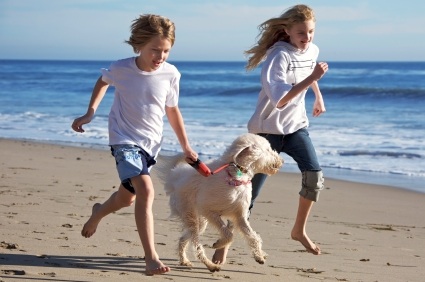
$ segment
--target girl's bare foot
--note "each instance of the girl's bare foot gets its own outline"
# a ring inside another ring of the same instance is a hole
[[[226,247],[218,249],[216,249],[214,254],[212,258],[212,262],[216,264],[225,264],[228,251],[229,247],[227,245]]]
[[[311,253],[315,255],[320,255],[321,253],[320,247],[312,242],[306,234],[300,233],[302,234],[298,234],[294,231],[292,231],[291,234],[291,238],[294,240],[298,241],[306,248],[307,252]]]
[[[164,265],[160,260],[153,260],[149,262],[147,260],[146,263],[146,272],[145,270],[146,275],[150,276],[159,274],[163,274],[170,271],[170,269],[169,267]]]
[[[92,236],[96,231],[98,225],[100,221],[101,220],[96,219],[95,215],[99,208],[100,208],[101,204],[97,203],[93,205],[92,210],[92,214],[88,221],[85,223],[81,232],[81,235],[84,237],[88,238]]]

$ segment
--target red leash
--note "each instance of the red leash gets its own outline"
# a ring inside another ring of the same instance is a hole
[[[190,159],[186,158],[186,162],[194,168],[202,175],[206,177],[215,174],[228,167],[229,165],[230,164],[226,164],[220,167],[213,171],[210,170],[210,168],[208,168],[208,166],[199,159],[198,159],[194,162]]]

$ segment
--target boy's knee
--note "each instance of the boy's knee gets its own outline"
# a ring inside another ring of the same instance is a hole
[[[324,179],[322,171],[303,171],[302,174],[302,188],[299,194],[303,197],[312,201],[317,202],[319,198],[320,191],[323,190],[324,186]]]
[[[134,203],[135,199],[135,194],[131,192],[130,191],[128,187],[122,183],[120,186],[119,190],[117,193],[117,200],[119,201],[119,205],[123,207],[128,207],[132,205]]]

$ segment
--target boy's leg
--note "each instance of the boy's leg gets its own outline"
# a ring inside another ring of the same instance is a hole
[[[136,192],[135,209],[135,218],[138,231],[145,254],[146,270],[147,275],[161,274],[170,271],[170,268],[161,262],[155,249],[154,240],[154,222],[152,209],[154,198],[154,188],[150,175],[140,175],[130,179]]]
[[[113,212],[114,212],[124,207],[130,206],[134,202],[135,195],[131,193],[126,189],[121,184],[117,192],[113,193],[108,200],[106,200],[103,204],[95,203],[92,208],[92,213],[88,221],[85,223],[81,232],[82,236],[88,238],[92,236],[96,231],[98,225],[102,218]]]

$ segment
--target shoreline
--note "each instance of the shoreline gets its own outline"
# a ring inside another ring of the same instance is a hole
[[[339,180],[344,181],[357,183],[361,185],[365,184],[389,186],[394,188],[421,193],[425,193],[425,177],[410,176],[406,175],[385,173],[382,172],[358,171],[340,168],[322,167],[325,178],[325,186],[327,179]],[[14,138],[4,138],[0,137],[0,140],[6,140],[22,142],[29,142],[77,148],[100,150],[101,151],[109,151],[109,145],[104,145],[78,142],[72,143],[64,141],[54,141],[30,139]],[[295,164],[288,164],[286,163],[279,172],[293,174],[298,174],[299,171]],[[174,152],[162,150],[158,157],[172,155],[176,153]],[[280,154],[285,160],[288,156]]]
[[[227,262],[220,272],[212,273],[189,252],[189,257],[195,265],[191,268],[179,266],[176,248],[178,239],[181,235],[179,223],[169,219],[168,198],[153,169],[152,178],[155,188],[154,214],[155,220],[155,241],[157,250],[161,258],[172,270],[167,274],[151,277],[144,276],[143,250],[135,227],[133,207],[125,208],[103,219],[93,237],[87,239],[80,235],[82,227],[89,217],[93,203],[105,201],[117,188],[118,180],[113,159],[108,152],[101,150],[24,141],[0,139],[1,169],[0,202],[0,281],[35,280],[78,281],[139,281],[145,279],[160,281],[194,282],[201,281],[239,281],[256,282],[260,279],[268,279],[272,281],[309,281],[306,279],[340,281],[423,281],[425,274],[425,225],[423,218],[425,211],[425,194],[381,185],[369,185],[331,179],[327,180],[319,201],[314,205],[307,228],[308,235],[322,247],[322,255],[316,256],[307,253],[299,243],[289,238],[298,202],[299,178],[296,174],[282,172],[268,178],[250,217],[251,227],[259,233],[263,241],[263,248],[269,255],[264,266],[255,262],[246,243],[241,236],[237,235],[230,249]],[[210,226],[200,238],[210,258],[214,250],[210,247],[217,238],[217,233]]]

